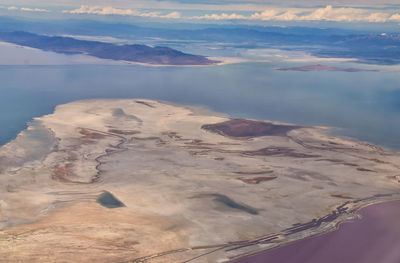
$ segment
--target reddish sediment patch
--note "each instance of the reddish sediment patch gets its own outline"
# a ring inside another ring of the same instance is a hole
[[[109,129],[108,132],[120,135],[133,135],[141,133],[139,131],[129,130],[123,130],[113,129]]]
[[[235,137],[249,137],[272,136],[286,136],[287,133],[292,130],[301,127],[290,125],[281,125],[275,124],[268,122],[257,121],[242,119],[233,119],[228,121],[220,123],[203,125],[201,128],[224,136]]]
[[[283,157],[304,158],[313,158],[322,157],[319,155],[311,154],[296,152],[294,149],[282,147],[266,147],[268,148],[263,148],[258,150],[252,151],[243,151],[242,153],[246,155],[253,156],[270,156]]]
[[[54,169],[51,177],[53,180],[65,183],[69,183],[73,181],[71,179],[70,177],[74,175],[73,172],[73,164],[71,163],[67,163],[62,165],[60,164],[58,164]]]
[[[364,168],[360,167],[356,169],[359,171],[366,172],[376,172],[376,171]]]
[[[259,171],[239,171],[235,172],[235,174],[244,175],[261,175],[273,173],[273,170],[263,170]]]
[[[90,144],[95,143],[96,140],[102,139],[107,136],[106,135],[98,132],[93,131],[89,129],[84,128],[80,128],[79,131],[80,134],[85,135],[79,138],[81,144]]]
[[[356,164],[347,162],[343,160],[335,159],[319,159],[315,161],[326,161],[339,164],[342,165],[349,166],[358,167],[358,165]]]
[[[346,195],[338,194],[331,194],[331,197],[339,198],[344,199],[353,199],[355,198]]]
[[[238,179],[247,184],[258,184],[262,182],[270,181],[276,179],[277,177],[272,176],[270,177],[263,177],[247,178],[240,178]]]

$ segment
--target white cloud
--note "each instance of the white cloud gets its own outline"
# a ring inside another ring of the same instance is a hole
[[[298,20],[297,12],[292,10],[289,10],[281,14],[274,17],[274,20],[285,21],[289,21]]]
[[[281,12],[275,9],[267,9],[262,12],[258,13],[255,13],[250,16],[249,19],[256,20],[271,20],[275,17]]]
[[[21,11],[34,12],[50,12],[50,10],[45,9],[33,8],[23,7],[19,8],[15,6],[11,6],[7,7],[3,6],[0,6],[0,9],[6,9],[11,11],[15,11],[17,10]]]
[[[387,13],[378,12],[376,13],[372,13],[367,17],[366,18],[367,21],[372,22],[387,22],[390,15],[386,14]]]
[[[100,6],[95,6],[82,5],[80,8],[72,10],[66,10],[62,11],[63,13],[78,14],[85,14],[108,15],[113,15],[136,16],[142,17],[161,18],[179,18],[181,17],[180,13],[175,11],[167,14],[163,14],[160,12],[141,12],[136,10],[128,9],[124,9],[116,8],[109,6],[104,7]]]
[[[225,20],[242,20],[265,21],[323,21],[346,22],[373,22],[377,23],[392,22],[400,22],[400,13],[394,13],[395,10],[385,9],[371,9],[356,7],[335,7],[330,5],[320,8],[297,8],[271,7],[264,7],[264,10],[254,9],[250,12],[246,11],[239,12],[239,10],[235,11],[222,10],[208,13],[196,16],[184,16],[176,10],[170,9],[162,11],[144,11],[140,8],[125,8],[109,6],[105,5],[81,5],[79,8],[61,11],[64,13],[75,14],[110,15],[132,16],[152,18],[179,19],[214,20],[216,21]],[[9,6],[0,6],[0,8],[11,10],[16,10],[30,12],[49,12],[51,10],[36,8]],[[248,5],[245,9],[253,7],[255,5]],[[225,5],[226,9],[232,5]],[[151,8],[146,8],[146,10],[151,10]]]
[[[132,15],[133,11],[130,9],[121,9],[110,7],[105,7],[93,6],[82,5],[80,8],[72,10],[64,10],[63,13],[80,14],[88,14],[107,15]]]
[[[176,19],[181,18],[181,14],[179,12],[175,11],[173,12],[172,12],[163,16],[165,18],[172,18]]]
[[[390,16],[389,21],[391,21],[400,22],[400,14],[399,13],[395,13],[397,14],[392,14],[394,15]]]
[[[179,12],[172,12],[167,14],[163,14],[160,12],[139,12],[137,11],[132,15],[137,16],[143,17],[158,18],[165,18],[176,19],[181,18],[181,16]]]
[[[392,14],[388,12],[370,10],[366,9],[345,7],[336,8],[330,5],[325,6],[327,7],[314,9],[296,8],[290,8],[286,9],[280,8],[273,8],[267,9],[262,12],[256,12],[248,16],[246,16],[234,13],[228,15],[224,13],[220,14],[207,14],[202,16],[192,17],[198,19],[217,20],[240,19],[252,20],[271,21],[324,21],[347,22],[381,22],[400,21],[400,14]]]
[[[22,11],[35,12],[50,12],[49,10],[36,8],[23,8],[25,7],[19,9]]]
[[[202,16],[198,16],[190,17],[192,19],[198,19],[215,20],[232,20],[243,19],[247,19],[245,16],[234,13],[230,14],[223,13],[221,14],[206,14]]]
[[[368,10],[363,9],[351,8],[335,8],[329,5],[324,8],[320,8],[315,10],[309,14],[304,16],[297,16],[294,20],[318,21],[320,20],[342,22],[384,22],[388,20],[389,14],[380,12],[372,12]]]

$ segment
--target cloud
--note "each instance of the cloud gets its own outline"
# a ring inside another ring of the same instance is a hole
[[[298,20],[297,11],[289,10],[273,18],[273,20],[286,21],[291,21]]]
[[[394,14],[393,15],[389,17],[389,21],[391,21],[400,22],[400,14],[398,13]]]
[[[372,13],[365,19],[369,22],[387,22],[389,18],[390,15],[380,12],[376,12],[378,13]]]
[[[160,12],[141,12],[136,10],[128,9],[124,9],[116,8],[109,6],[104,7],[100,6],[95,6],[82,5],[80,8],[72,10],[65,10],[61,11],[64,13],[77,14],[86,14],[107,15],[111,15],[134,16],[144,17],[159,18],[170,18],[174,19],[179,18],[181,17],[180,13],[175,11],[167,14],[163,14]]]
[[[173,12],[172,12],[163,16],[165,18],[172,18],[176,19],[181,18],[181,14],[179,12],[175,11]]]
[[[258,13],[255,13],[250,16],[249,19],[256,20],[271,20],[275,17],[280,13],[280,11],[273,9],[267,9],[262,12]]]
[[[186,16],[177,11],[170,8],[164,9],[157,8],[157,11],[148,11],[153,8],[124,8],[105,5],[81,5],[79,8],[61,11],[64,13],[74,14],[109,15],[132,16],[152,18],[177,19],[220,21],[226,20],[269,21],[322,21],[345,22],[373,22],[377,23],[392,22],[400,22],[400,13],[394,13],[395,9],[373,9],[357,7],[335,7],[331,5],[327,5],[319,8],[301,7],[292,8],[280,7],[268,7],[264,6],[264,10],[256,9],[249,11],[239,10],[235,11],[223,10],[223,7],[228,8],[233,6],[230,4],[224,5],[217,10],[196,16]],[[0,8],[11,10],[16,10],[30,12],[51,12],[46,9],[9,6],[10,7],[0,6]],[[260,9],[260,6],[253,3],[246,5],[245,10],[256,7]],[[191,6],[198,6],[194,2]],[[139,5],[141,1],[135,3]],[[189,5],[184,0],[185,5]]]
[[[386,22],[390,14],[379,12],[372,12],[368,10],[363,9],[351,8],[335,8],[328,4],[325,8],[320,8],[315,10],[307,15],[301,16],[297,16],[294,20],[318,21],[320,20],[342,22]]]
[[[280,8],[270,8],[260,12],[256,12],[248,16],[241,15],[236,13],[226,14],[227,13],[217,14],[207,14],[202,16],[192,17],[198,19],[205,19],[209,20],[211,19],[218,20],[241,19],[250,20],[273,21],[323,21],[346,22],[374,22],[378,23],[400,21],[400,14],[393,14],[386,12],[367,9],[344,7],[336,8],[331,5],[327,5],[326,7],[314,9],[306,8],[290,8],[286,9]]]
[[[46,9],[32,8],[23,8],[25,7],[19,9],[22,11],[33,12],[50,12],[50,11]]]
[[[21,10],[19,11],[36,12],[50,12],[50,10],[44,9],[35,8],[31,8],[23,7],[19,8],[15,6],[11,6],[7,7],[3,6],[0,6],[0,9],[6,9],[12,11]]]
[[[121,9],[110,7],[105,7],[93,6],[82,5],[80,8],[72,10],[64,10],[63,13],[80,14],[88,14],[107,15],[133,15],[133,11],[130,9]]]
[[[221,13],[223,14],[206,14],[202,16],[194,16],[189,18],[193,19],[197,19],[214,20],[235,20],[246,19],[246,17],[245,16],[233,13],[231,14]]]

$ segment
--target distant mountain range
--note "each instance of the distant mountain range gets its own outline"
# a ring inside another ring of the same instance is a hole
[[[285,50],[295,50],[304,51],[318,57],[337,58],[355,58],[365,63],[378,64],[400,64],[400,33],[386,33],[378,32],[330,28],[294,27],[271,27],[236,25],[184,25],[176,24],[160,25],[154,24],[142,26],[126,23],[115,23],[104,21],[78,20],[25,20],[21,18],[0,17],[0,32],[25,31],[43,35],[70,35],[93,36],[109,36],[121,39],[126,39],[132,42],[153,39],[160,39],[161,46],[170,41],[202,41],[210,43],[222,43],[226,46],[249,49],[270,48]],[[203,58],[202,63],[210,63]]]
[[[66,54],[85,54],[104,59],[120,60],[134,62],[162,65],[210,65],[218,63],[203,56],[188,54],[166,47],[159,47],[161,46],[152,47],[145,45],[140,45],[136,44],[130,45],[119,45],[95,41],[78,40],[70,37],[50,36],[39,35],[21,31],[15,32],[0,32],[0,40],[6,42],[13,43],[18,45],[40,49],[45,51],[49,51]]]

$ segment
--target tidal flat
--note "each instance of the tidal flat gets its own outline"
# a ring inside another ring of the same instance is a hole
[[[339,223],[355,218],[357,209],[374,202],[398,199],[400,155],[369,144],[328,135],[326,127],[302,126],[278,122],[232,118],[193,107],[174,105],[161,101],[142,99],[100,99],[79,101],[57,106],[54,113],[34,119],[45,136],[20,136],[0,148],[1,152],[11,160],[14,155],[19,154],[20,162],[10,165],[6,159],[1,163],[0,190],[0,258],[6,262],[78,262],[230,262],[272,248],[334,229]],[[24,162],[26,146],[45,145],[43,155],[34,160],[26,154],[28,162]],[[98,202],[105,192],[113,195],[106,195],[106,203],[118,201],[118,207],[107,207]]]

